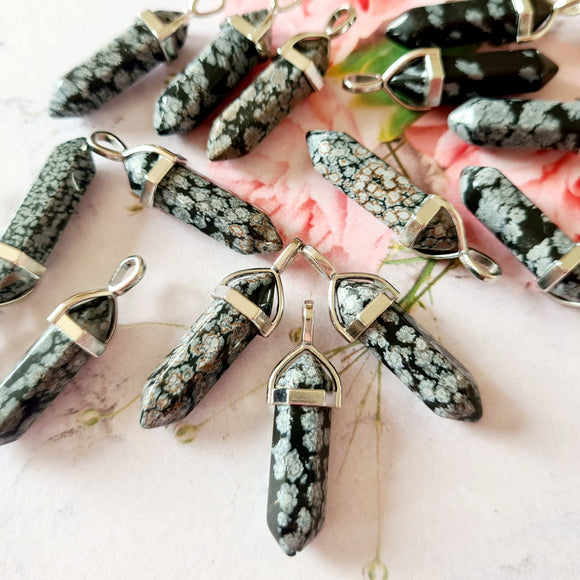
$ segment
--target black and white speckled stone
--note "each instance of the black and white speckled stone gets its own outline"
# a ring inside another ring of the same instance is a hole
[[[51,325],[31,348],[0,386],[0,445],[14,441],[23,435],[46,408],[72,379],[88,360],[92,357],[77,345],[58,328]],[[113,333],[115,324],[115,305],[112,297],[100,297],[75,306],[68,313],[78,324],[101,342],[107,343]]]
[[[144,387],[142,395],[140,423],[145,428],[152,428],[170,424],[185,418],[208,392],[258,333],[256,326],[224,300],[216,299],[183,337],[174,349],[151,375]],[[246,275],[228,284],[242,293],[261,308],[268,316],[272,312],[276,282],[273,274],[261,271]]]
[[[219,33],[215,40],[201,52],[199,56],[171,81],[156,103],[154,114],[154,128],[158,134],[165,135],[174,133],[183,134],[190,131],[204,120],[227,96],[255,66],[264,60],[259,54],[254,43],[245,37],[226,21],[222,25]],[[241,15],[253,26],[257,26],[265,20],[268,14],[268,10],[261,10]],[[269,31],[266,40],[271,35]]]
[[[332,131],[312,131],[307,134],[308,149],[315,169],[326,179],[400,235],[408,222],[427,198],[426,194],[353,138],[345,133]],[[456,229],[447,211],[442,209],[415,242],[413,248],[432,255],[458,251],[458,242]]]
[[[476,421],[482,416],[482,406],[477,386],[474,379],[467,369],[430,335],[407,313],[396,302],[359,337],[360,342],[388,368],[428,407],[436,414],[445,418],[469,421]],[[348,326],[363,309],[369,303],[376,297],[380,289],[372,283],[345,279],[339,281],[336,288],[337,314],[343,325]]]
[[[209,160],[219,160],[237,158],[249,153],[300,103],[313,92],[313,88],[304,73],[286,60],[280,57],[269,65],[241,95],[222,112],[212,125],[208,141],[207,149]],[[329,42],[325,39],[299,41],[294,47],[311,60],[322,75],[326,74],[329,64]]]
[[[461,105],[448,116],[448,127],[467,143],[482,146],[527,149],[555,149],[571,151],[580,151],[580,101],[563,102],[540,100],[474,98]]]
[[[138,18],[137,22],[109,44],[86,61],[69,72],[60,80],[49,106],[50,116],[57,117],[84,116],[96,110],[131,86],[160,63],[165,61],[164,54],[159,43],[142,20]],[[183,15],[179,12],[157,11],[153,13],[164,23],[170,23]],[[186,27],[181,27],[174,35],[178,49],[184,45],[186,34]]]
[[[331,419],[331,409],[322,407],[283,405],[275,406],[267,513],[268,527],[285,554],[293,556],[315,537],[323,525],[325,514]],[[305,351],[280,376],[276,386],[284,388],[317,389],[331,392],[336,390],[336,386],[313,355]]]
[[[498,169],[487,167],[466,167],[461,174],[460,183],[460,190],[463,201],[469,210],[535,275],[540,276],[558,259],[574,247],[575,243],[552,222],[510,181]],[[576,267],[565,280],[557,285],[549,292],[555,296],[568,301],[580,303],[580,267]]]
[[[475,96],[492,96],[509,95],[537,91],[553,78],[558,70],[557,64],[533,48],[524,50],[477,53],[460,57],[454,56],[442,56],[444,75],[443,90],[440,104],[448,105],[461,103]],[[390,79],[388,83],[391,89],[412,105],[419,106],[425,103],[429,95],[430,79],[424,59],[418,59],[411,62]]]
[[[95,175],[94,165],[85,139],[79,138],[63,143],[55,148],[1,238],[2,242],[20,250],[42,264],[46,263],[59,238]],[[36,284],[38,280],[21,268],[0,259],[0,304],[14,300],[30,291]]]
[[[277,251],[282,248],[282,241],[275,227],[267,215],[258,208],[249,204],[189,169],[179,164],[172,167],[158,185],[154,198],[154,206],[186,223],[191,225],[212,238],[243,254],[263,253]],[[160,157],[157,153],[134,153],[125,158],[124,164],[128,174],[132,190],[140,198],[143,193],[146,177]]]
[[[479,43],[488,41],[499,45],[516,41],[517,35],[518,17],[511,0],[463,0],[459,1],[414,8],[404,13],[390,23],[386,31],[387,37],[408,48],[458,46]],[[535,31],[552,11],[552,4],[547,0],[531,0],[534,7],[533,28]]]

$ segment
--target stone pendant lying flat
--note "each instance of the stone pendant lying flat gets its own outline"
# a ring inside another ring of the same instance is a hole
[[[480,279],[494,279],[500,275],[499,266],[490,258],[475,249],[468,247],[462,219],[455,208],[439,196],[426,194],[357,141],[345,133],[330,131],[312,131],[307,134],[308,149],[315,169],[326,179],[400,235],[400,242],[420,254],[433,259],[458,259],[471,273]]]
[[[294,242],[289,245],[270,269],[254,269],[237,272],[223,280],[213,294],[215,299],[206,311],[183,337],[174,349],[151,375],[144,387],[142,395],[140,423],[145,429],[167,425],[183,419],[188,415],[250,343],[257,334],[267,337],[279,323],[283,310],[283,291],[279,274],[296,256],[301,246]]]
[[[448,127],[467,143],[480,146],[525,149],[554,149],[579,152],[580,148],[580,101],[563,102],[540,100],[473,98],[452,111],[448,118]]]
[[[95,172],[93,161],[85,139],[79,138],[61,144],[53,150],[42,170],[0,239],[0,306],[22,298],[34,289],[40,277],[45,270],[45,265],[61,234],[93,179]]]
[[[512,183],[498,169],[487,167],[467,167],[463,170],[460,181],[461,196],[468,209],[538,278],[537,283],[540,289],[551,297],[566,305],[580,307],[580,244],[576,244],[553,223]]]
[[[279,363],[270,377],[268,389],[268,403],[275,405],[268,498],[267,521],[269,529],[284,552],[292,557],[315,537],[322,527],[325,515],[331,420],[331,407],[340,407],[341,385],[338,373],[330,363],[312,344],[313,303],[305,300],[303,318],[304,323],[302,344]]]
[[[243,254],[273,252],[281,249],[282,241],[275,227],[265,213],[183,165],[185,159],[159,146],[147,145],[129,149],[115,136],[106,132],[96,132],[88,140],[90,148],[95,152],[110,159],[123,162],[128,175],[132,191],[147,209],[154,206],[196,228],[210,237]]]
[[[210,160],[221,160],[241,157],[253,151],[262,140],[301,102],[313,92],[324,87],[324,77],[329,65],[330,40],[343,33],[354,23],[356,17],[353,7],[338,8],[330,17],[324,33],[305,33],[294,36],[278,50],[280,57],[269,65],[241,95],[223,111],[213,123],[208,140],[207,151]]]
[[[70,298],[57,307],[48,318],[51,325],[30,349],[10,374],[0,385],[0,445],[14,441],[22,436],[91,357],[98,357],[103,353],[115,330],[117,313],[116,297],[121,295],[138,283],[144,274],[145,265],[139,256],[131,256],[120,264],[106,290],[80,293]]]
[[[482,416],[482,405],[476,382],[467,369],[415,321],[396,301],[399,294],[387,281],[376,275],[361,273],[338,274],[315,247],[305,245],[302,253],[321,275],[330,281],[329,294],[331,319],[337,331],[349,342],[358,340],[430,409],[440,417],[466,421],[476,421]]]
[[[152,12],[148,11],[142,14],[136,23],[109,44],[86,61],[66,74],[60,81],[50,103],[49,114],[54,117],[84,116],[98,109],[128,88],[163,61],[175,59],[185,40],[189,14],[165,11]]]
[[[249,39],[250,31],[257,32],[260,25],[266,22],[269,14],[268,10],[261,10],[230,18],[224,22],[216,39],[202,51],[199,56],[171,81],[156,103],[154,115],[154,128],[159,135],[175,134],[186,134],[207,118],[210,114],[256,65],[268,58],[271,32],[269,27],[258,42]],[[245,27],[249,30],[244,34]]]
[[[447,47],[489,42],[499,45],[514,42],[525,42],[537,39],[547,33],[559,13],[565,12],[571,2],[560,2],[561,7],[555,7],[550,0],[464,0],[414,8],[404,13],[389,24],[385,35],[392,40],[408,48],[433,47]]]
[[[416,49],[404,55],[389,67],[382,75],[364,74],[354,74],[346,76],[343,80],[343,87],[350,92],[357,94],[379,91],[384,91],[397,103],[412,110],[425,110],[442,105],[453,105],[461,103],[475,96],[497,96],[538,91],[554,77],[558,70],[557,65],[543,54],[533,49],[479,53],[462,56],[447,56],[442,54],[439,48]]]

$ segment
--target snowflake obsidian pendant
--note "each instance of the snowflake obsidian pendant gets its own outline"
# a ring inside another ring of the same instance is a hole
[[[493,280],[501,274],[499,266],[489,257],[475,249],[468,247],[465,230],[461,216],[451,204],[436,194],[428,195],[353,138],[345,133],[332,131],[312,131],[307,134],[308,149],[315,169],[326,179],[400,235],[400,242],[419,254],[432,259],[457,259],[472,274],[482,280]]]
[[[140,420],[143,427],[150,428],[171,424],[186,417],[258,334],[267,338],[280,322],[284,308],[284,295],[280,275],[296,258],[303,243],[298,240],[294,240],[285,248],[271,268],[250,269],[237,272],[225,278],[213,293],[214,301],[149,378],[143,389]]]
[[[80,293],[70,298],[57,307],[48,318],[51,325],[30,349],[12,372],[0,385],[0,445],[14,441],[23,435],[39,416],[73,378],[91,357],[98,357],[102,355],[115,330],[117,315],[116,298],[129,290],[141,280],[145,271],[143,260],[137,256],[131,256],[121,263],[112,277],[107,289]]]
[[[141,14],[135,24],[85,62],[72,70],[61,79],[51,101],[49,111],[52,117],[84,116],[96,110],[128,88],[163,61],[169,62],[176,59],[185,41],[187,25],[193,17],[213,14],[222,9],[226,0],[219,0],[218,7],[207,12],[197,11],[198,0],[194,0],[190,11],[186,13],[163,11],[146,11]]]
[[[575,243],[551,221],[513,184],[498,169],[487,167],[466,167],[462,173],[460,181],[461,196],[466,206],[537,278],[537,286],[550,297],[565,305],[580,307],[580,243]]]
[[[399,292],[382,277],[366,273],[354,273],[338,274],[332,266],[316,248],[306,245],[301,250],[304,256],[324,279],[329,281],[329,296],[331,320],[337,331],[349,342],[359,341],[430,409],[437,415],[445,418],[467,421],[476,421],[482,416],[482,406],[477,385],[470,372],[396,302]]]
[[[448,127],[467,143],[480,146],[525,149],[554,149],[580,152],[580,101],[561,102],[542,100],[504,99],[495,99],[479,97],[467,101],[451,112],[448,118]]]
[[[276,251],[282,248],[282,242],[276,229],[266,214],[258,208],[247,203],[184,165],[185,159],[157,145],[145,145],[128,149],[120,139],[108,132],[95,132],[88,141],[91,150],[109,159],[122,162],[127,172],[132,190],[146,209],[154,206],[192,226],[214,239],[243,254],[262,253]]]
[[[341,406],[341,381],[336,369],[312,344],[313,324],[313,301],[304,301],[302,343],[279,363],[270,376],[268,387],[268,402],[275,406],[268,499],[267,520],[269,528],[277,542],[286,554],[293,556],[317,535],[324,523],[328,469],[331,419],[331,408]]]
[[[386,32],[387,37],[408,48],[431,47],[447,47],[474,44],[488,41],[499,45],[514,42],[526,42],[538,39],[549,31],[559,14],[568,14],[573,15],[578,13],[577,0],[558,0],[554,2],[550,0],[463,0],[414,8],[402,14],[389,25]]]
[[[442,105],[459,104],[477,95],[488,96],[497,96],[538,91],[551,80],[558,70],[557,65],[544,55],[533,49],[477,53],[459,56],[442,55],[440,48],[429,48],[410,51],[395,62],[381,75],[359,73],[346,76],[343,80],[343,87],[348,91],[356,94],[385,91],[394,102],[413,110],[425,110]]]
[[[249,153],[301,102],[315,90],[320,90],[324,85],[324,77],[329,65],[330,41],[348,30],[355,21],[356,15],[352,7],[344,6],[334,11],[327,22],[324,33],[305,33],[294,36],[278,50],[280,57],[270,64],[242,94],[222,112],[212,125],[208,141],[207,149],[209,160],[219,160],[237,158]]]
[[[297,0],[282,8],[277,0],[272,0],[270,11],[261,10],[240,15],[230,16],[222,25],[216,39],[193,61],[179,74],[171,82],[157,101],[154,114],[154,127],[158,134],[187,133],[199,124],[214,110],[254,67],[271,57],[271,27],[277,14],[293,8],[303,0]]]
[[[90,152],[85,139],[79,138],[63,143],[54,149],[29,192],[21,204],[0,240],[0,306],[22,298],[32,291],[45,270],[45,265],[60,236],[94,177],[95,169]]]

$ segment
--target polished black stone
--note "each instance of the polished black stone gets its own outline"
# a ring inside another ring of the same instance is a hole
[[[414,8],[404,13],[390,23],[386,31],[387,38],[409,48],[432,47],[447,47],[474,44],[488,41],[498,45],[515,41],[517,36],[518,17],[511,0],[464,0],[456,2],[452,2]],[[533,0],[534,9],[533,24],[534,31],[552,13],[552,6],[548,0]]]
[[[482,406],[478,389],[474,378],[460,362],[432,336],[423,329],[413,317],[402,309],[398,303],[394,303],[359,337],[359,341],[429,408],[439,416],[457,420],[476,421],[482,416]],[[336,313],[344,326],[348,326],[378,294],[382,290],[376,284],[357,280],[353,275],[353,279],[343,279],[336,286]]]
[[[546,216],[512,183],[497,169],[489,167],[466,167],[461,174],[460,191],[462,199],[469,210],[536,276],[540,276],[558,259],[574,247],[574,241],[567,236]],[[580,266],[572,271],[565,280],[556,285],[551,291],[554,296],[571,302],[580,303]]]
[[[189,132],[205,119],[227,96],[255,66],[265,59],[258,52],[255,45],[226,21],[222,26],[215,40],[201,52],[199,56],[174,78],[157,101],[154,114],[154,126],[157,133],[162,135],[175,133],[182,134]],[[241,15],[244,19],[254,26],[258,26],[268,15],[267,9]]]
[[[45,265],[57,242],[93,179],[95,174],[95,169],[90,151],[84,138],[77,138],[58,145],[52,152],[1,238],[2,242],[23,251],[27,255],[41,264]],[[0,259],[0,304],[19,298],[34,288],[38,280],[21,268]]]
[[[500,96],[537,91],[550,81],[558,71],[557,65],[546,56],[533,49],[477,53],[460,57],[452,56],[442,56],[444,75],[443,91],[440,104],[445,105],[458,104],[475,96]],[[421,106],[427,99],[431,82],[425,61],[423,58],[412,61],[389,80],[389,87],[406,101],[415,106]]]
[[[91,357],[59,329],[52,324],[29,350],[10,374],[0,385],[0,445],[14,441],[23,435]],[[67,314],[98,340],[106,344],[109,340],[115,328],[115,303],[111,296],[91,299],[74,307]]]
[[[294,405],[276,405],[275,410],[272,443],[267,515],[268,527],[281,548],[288,555],[293,556],[315,537],[323,525],[325,514],[331,419],[331,408]],[[311,353],[303,353],[279,377],[276,386],[284,388],[317,389],[331,392],[336,390],[336,386],[316,358]]]
[[[148,379],[143,389],[140,421],[143,428],[151,428],[167,425],[185,418],[209,391],[258,333],[256,326],[246,317],[222,299],[215,299],[212,303]],[[273,307],[276,281],[271,273],[262,271],[250,273],[230,282],[230,286],[243,294],[270,316]]]
[[[177,164],[171,168],[158,185],[154,198],[154,206],[186,223],[191,225],[212,238],[243,254],[263,253],[277,251],[282,248],[282,242],[277,230],[267,215],[260,209],[251,205],[197,173],[182,165]],[[147,176],[159,159],[158,153],[135,153],[127,157],[124,162],[132,189],[138,197],[142,196]]]
[[[557,102],[557,101],[513,99],[496,99],[477,97],[464,103],[451,112],[448,118],[449,128],[465,141],[471,144],[481,146],[526,149],[555,149],[569,151],[580,151],[580,101]]]
[[[84,116],[96,110],[131,86],[160,63],[165,61],[165,56],[159,42],[142,20],[138,19],[133,25],[106,46],[80,65],[71,70],[60,80],[50,103],[49,114],[54,117]],[[183,15],[178,12],[156,11],[155,15],[166,25]],[[174,33],[177,49],[183,46],[186,36],[186,30],[183,26]]]

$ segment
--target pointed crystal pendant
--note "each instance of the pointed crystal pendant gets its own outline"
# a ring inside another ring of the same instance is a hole
[[[431,47],[448,47],[490,42],[498,45],[518,41],[525,41],[532,34],[542,27],[546,20],[553,16],[552,3],[547,0],[530,0],[529,7],[522,3],[522,9],[512,0],[463,0],[414,8],[404,13],[389,24],[386,33],[388,38],[408,48]]]
[[[331,419],[331,409],[326,407],[294,405],[276,405],[275,411],[272,444],[267,516],[268,527],[283,551],[292,557],[315,537],[323,525],[325,514]],[[309,352],[303,352],[279,377],[275,386],[290,389],[320,390],[331,393],[336,387],[317,359]]]
[[[322,176],[397,233],[402,234],[411,218],[429,196],[349,135],[341,132],[327,131],[310,131],[307,135],[307,144],[314,167]],[[442,210],[414,243],[414,248],[433,254],[455,252],[458,247],[455,226]]]
[[[191,225],[212,238],[243,254],[274,252],[282,249],[282,241],[275,227],[264,212],[239,198],[232,193],[211,182],[199,174],[180,164],[175,164],[157,185],[153,202],[154,206],[186,223]],[[138,197],[142,198],[147,176],[159,160],[157,153],[134,153],[125,158],[124,164],[128,174],[132,190]]]
[[[199,230],[214,239],[243,254],[271,252],[281,249],[282,243],[279,234],[267,215],[260,209],[249,204],[190,169],[184,166],[185,159],[158,145],[144,145],[129,149],[113,134],[101,131],[93,133],[88,140],[91,150],[112,160],[123,162],[133,191],[145,207],[149,208],[154,206]]]
[[[140,422],[143,427],[150,428],[171,424],[187,416],[249,344],[258,333],[254,323],[223,299],[216,299],[183,337],[175,348],[152,374],[143,389]],[[228,284],[258,306],[267,315],[271,314],[275,297],[276,279],[272,272],[261,270],[245,274]]]
[[[390,370],[429,408],[436,414],[445,418],[468,421],[476,421],[482,416],[482,406],[477,386],[474,379],[467,369],[430,335],[407,313],[394,301],[359,337],[358,340]],[[354,274],[352,278],[344,277],[336,283],[336,314],[343,326],[347,327],[354,322],[366,306],[374,300],[382,290],[379,286],[370,282],[356,280]]]
[[[278,58],[263,71],[256,79],[234,102],[228,106],[214,122],[211,129],[208,142],[208,157],[212,160],[220,160],[238,158],[251,152],[294,108],[315,90],[303,71],[284,58]],[[295,49],[312,62],[323,77],[329,67],[329,41],[322,39],[304,40],[295,44]]]
[[[256,45],[235,28],[231,22],[227,21],[222,24],[217,38],[202,51],[200,55],[172,80],[156,103],[154,117],[154,126],[157,133],[163,135],[175,133],[182,134],[189,132],[206,118],[227,96],[255,66],[266,58],[258,52]],[[264,21],[269,13],[266,9],[244,14],[240,17],[249,23],[252,27],[256,27]],[[270,32],[268,32],[265,41],[269,40]]]
[[[552,79],[558,70],[557,65],[544,55],[533,49],[476,53],[460,57],[452,56],[442,56],[441,61],[444,74],[439,102],[431,106],[458,104],[474,96],[497,96],[531,92],[539,90]],[[427,102],[431,93],[432,76],[425,59],[418,58],[399,70],[388,82],[390,88],[411,104],[419,106]]]
[[[86,351],[76,344],[57,327],[51,326],[44,333],[0,386],[0,444],[10,443],[22,436],[91,357]],[[80,305],[71,310],[69,314],[75,322],[101,342],[106,343],[112,335],[115,320],[113,299],[109,297],[101,297]]]
[[[66,74],[60,81],[50,103],[50,116],[57,117],[84,116],[98,109],[113,98],[121,93],[163,61],[176,58],[178,50],[183,46],[186,35],[186,15],[178,12],[158,11],[143,13],[136,23],[109,44],[86,61]],[[155,27],[172,26],[179,24],[170,36],[161,40],[154,34]]]
[[[145,271],[143,260],[137,256],[131,256],[121,263],[112,277],[107,289],[80,293],[70,298],[57,307],[48,318],[51,325],[24,356],[12,372],[0,385],[0,445],[11,442],[22,436],[90,358],[100,356],[104,351],[115,330],[117,317],[116,298],[129,290],[141,280]]]
[[[438,195],[432,194],[428,196],[406,178],[392,169],[389,165],[347,134],[333,131],[310,131],[307,135],[308,148],[315,169],[326,179],[400,235],[401,243],[422,255],[435,259],[458,259],[469,272],[481,280],[497,278],[501,273],[499,266],[489,257],[468,246],[461,216],[453,206]]]
[[[555,149],[571,151],[580,151],[580,101],[560,102],[554,101],[534,100],[473,98],[452,111],[448,118],[448,127],[467,143],[482,146],[527,149]]]
[[[24,199],[0,240],[9,247],[21,252],[40,265],[45,265],[60,236],[94,177],[95,168],[85,139],[80,138],[65,142],[54,149],[27,195]],[[0,258],[0,304],[5,304],[23,297],[33,290],[39,277],[17,263]],[[0,256],[4,252],[0,248]]]
[[[567,236],[546,216],[512,183],[497,169],[489,167],[466,167],[462,172],[460,182],[461,197],[467,207],[515,256],[529,270],[540,279],[564,256],[575,249],[577,245]],[[570,304],[580,305],[580,265],[573,268],[564,279],[546,290],[552,296]]]

